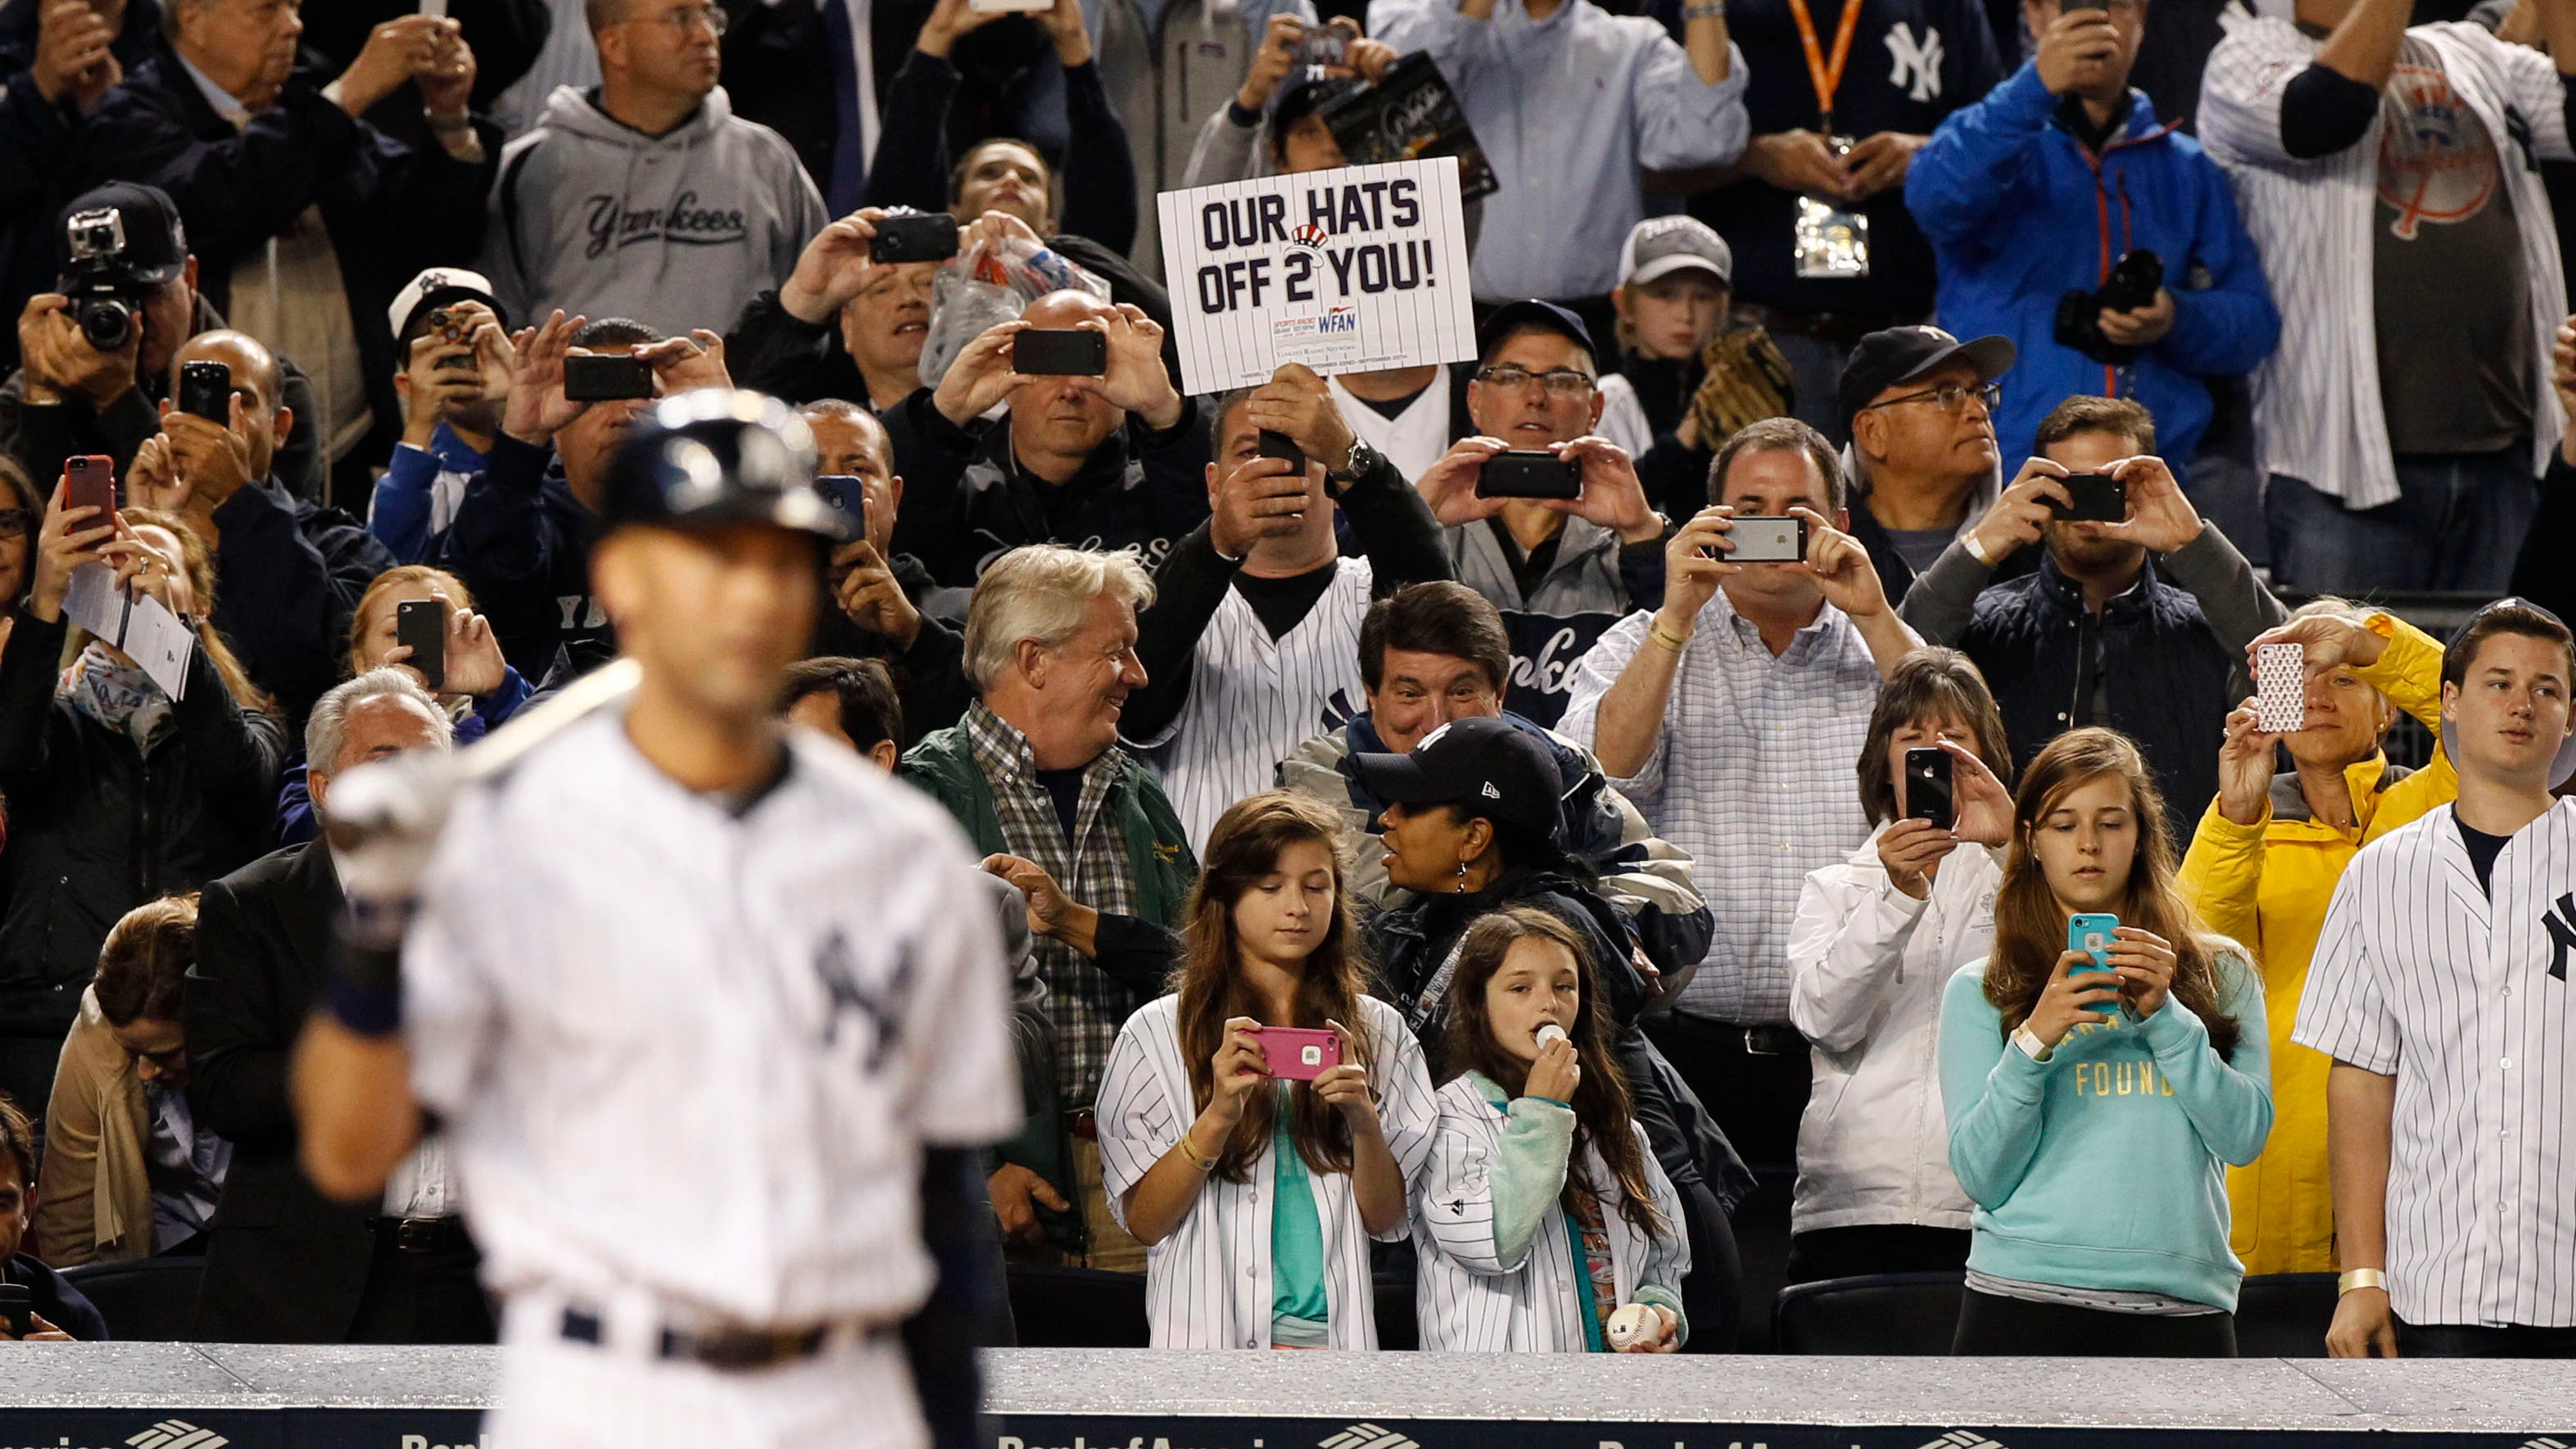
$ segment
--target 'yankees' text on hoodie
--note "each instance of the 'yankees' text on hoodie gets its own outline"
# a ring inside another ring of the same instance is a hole
[[[590,94],[563,85],[550,95],[541,124],[506,148],[494,190],[484,268],[511,317],[540,322],[555,307],[571,315],[632,318],[673,336],[697,327],[723,331],[756,293],[784,281],[803,247],[828,220],[822,198],[789,144],[770,128],[735,117],[722,87],[711,90],[691,117],[666,134],[651,137],[609,116]]]

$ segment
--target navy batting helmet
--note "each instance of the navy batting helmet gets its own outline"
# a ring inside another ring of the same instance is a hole
[[[784,403],[753,391],[709,388],[664,398],[639,420],[612,458],[602,502],[602,519],[608,527],[635,524],[684,529],[738,523],[765,524],[838,542],[853,536],[851,521],[813,486],[817,454],[807,423]]]

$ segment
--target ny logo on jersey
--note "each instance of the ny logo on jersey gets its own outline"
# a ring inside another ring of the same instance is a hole
[[[903,1036],[903,1018],[914,983],[914,968],[909,948],[904,948],[881,990],[859,981],[850,948],[843,933],[836,928],[815,956],[814,966],[828,993],[830,1002],[821,1037],[824,1048],[836,1046],[845,1015],[855,1013],[867,1017],[875,1029],[864,1068],[872,1074],[880,1071]]]
[[[2576,946],[2576,894],[2562,894],[2555,904],[2555,912],[2544,912],[2542,922],[2553,942],[2553,959],[2548,975],[2562,982],[2567,979],[2569,951]]]
[[[1933,101],[1942,93],[1941,65],[1945,55],[1942,39],[1935,27],[1925,26],[1919,43],[1904,22],[1893,24],[1884,39],[1893,61],[1889,82],[1893,86],[1910,86],[1909,99],[1919,103]]]

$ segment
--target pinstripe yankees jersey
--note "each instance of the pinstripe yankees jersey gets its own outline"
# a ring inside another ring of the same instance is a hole
[[[918,1187],[924,1146],[985,1146],[1012,1131],[1020,1118],[1005,966],[964,839],[932,800],[795,731],[781,779],[741,808],[685,790],[629,743],[620,711],[604,710],[540,746],[510,773],[461,793],[437,848],[405,954],[406,1032],[419,1099],[442,1116],[493,1288],[584,1300],[608,1317],[775,1328],[903,1318],[929,1293],[935,1270],[920,1240]]]
[[[1417,1316],[1422,1350],[1472,1352],[1586,1352],[1587,1343],[1580,1283],[1588,1272],[1562,1207],[1551,1207],[1518,1262],[1503,1262],[1498,1253],[1494,1177],[1500,1163],[1506,1111],[1486,1098],[1492,1084],[1465,1074],[1439,1089],[1437,1125],[1428,1159],[1415,1183],[1414,1234],[1418,1253]],[[1643,1236],[1621,1213],[1617,1182],[1595,1149],[1584,1146],[1586,1179],[1600,1194],[1620,1302],[1634,1302],[1641,1286],[1667,1289],[1674,1305],[1691,1264],[1680,1202],[1642,1129],[1631,1124],[1659,1213],[1671,1230],[1666,1236]]]
[[[2451,806],[2443,806],[2360,851],[2333,892],[2291,1039],[2347,1063],[2396,1078],[2386,1210],[2387,1274],[2393,1310],[2408,1323],[2576,1326],[2576,1045],[2576,999],[2567,976],[2576,948],[2576,801],[2562,800],[2509,839],[2492,867],[2492,896],[2481,890]]]
[[[1275,787],[1280,763],[1311,735],[1339,725],[1365,704],[1357,656],[1358,631],[1369,605],[1374,572],[1365,558],[1342,558],[1332,581],[1298,624],[1276,640],[1238,589],[1229,588],[1192,654],[1189,697],[1169,731],[1143,753],[1185,826],[1193,849],[1203,852],[1208,834],[1223,811],[1245,797]]]
[[[1148,1253],[1147,1288],[1151,1345],[1158,1348],[1268,1348],[1271,1342],[1274,1290],[1271,1268],[1275,1151],[1265,1150],[1245,1184],[1210,1176],[1178,1226]],[[1178,995],[1167,995],[1138,1010],[1122,1028],[1101,1081],[1096,1118],[1105,1187],[1112,1214],[1126,1227],[1124,1196],[1173,1147],[1196,1116],[1195,1099],[1178,1034]],[[1396,1164],[1409,1184],[1428,1152],[1435,1107],[1421,1049],[1392,1006],[1362,996],[1354,1029],[1367,1034],[1380,1122]],[[1348,1174],[1311,1173],[1309,1182],[1321,1229],[1332,1349],[1376,1349],[1369,1241]],[[1401,1222],[1385,1236],[1392,1242],[1405,1236]]]

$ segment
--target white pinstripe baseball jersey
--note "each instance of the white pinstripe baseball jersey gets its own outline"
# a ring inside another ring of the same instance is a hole
[[[1413,1217],[1417,1252],[1417,1318],[1423,1351],[1492,1352],[1586,1352],[1587,1343],[1579,1281],[1587,1272],[1561,1206],[1547,1212],[1519,1263],[1502,1263],[1497,1248],[1493,1175],[1498,1165],[1507,1113],[1485,1097],[1489,1083],[1463,1075],[1439,1089],[1437,1125],[1428,1160],[1417,1178]],[[1621,1303],[1635,1301],[1640,1286],[1653,1285],[1677,1295],[1691,1264],[1680,1202],[1642,1129],[1630,1123],[1668,1235],[1644,1236],[1619,1212],[1623,1196],[1596,1149],[1584,1146],[1586,1180],[1602,1193],[1602,1210]]]
[[[2257,244],[2281,318],[2280,344],[2253,377],[2258,467],[2298,478],[2356,510],[2394,502],[2399,493],[2383,407],[2375,327],[2373,231],[2386,106],[2360,141],[2341,151],[2315,158],[2293,157],[2283,145],[2280,122],[2284,88],[2313,61],[2322,43],[2299,32],[2286,14],[2256,18],[2229,13],[2222,42],[2209,54],[2198,111],[2199,139],[2230,177],[2246,229]],[[2496,147],[2531,283],[2527,300],[2536,346],[2532,452],[2534,474],[2544,471],[2564,429],[2559,407],[2547,396],[2551,340],[2567,305],[2551,204],[2530,157],[2566,159],[2570,153],[2557,68],[2535,48],[2505,43],[2475,24],[2448,23],[2415,27],[2406,33],[2438,54],[2443,75]]]
[[[2576,1326],[2576,1000],[2567,977],[2576,948],[2576,800],[2561,800],[2509,840],[2493,864],[2492,899],[2479,886],[2451,805],[2443,806],[2361,850],[2336,885],[2308,975],[2293,1041],[2396,1080],[2386,1212],[2387,1273],[2394,1312],[2412,1324]]]
[[[1151,1345],[1157,1348],[1268,1348],[1275,1302],[1271,1260],[1275,1152],[1265,1150],[1245,1184],[1211,1176],[1176,1229],[1148,1251],[1147,1288]],[[1102,1078],[1096,1116],[1106,1193],[1113,1215],[1126,1227],[1124,1196],[1175,1145],[1197,1112],[1178,1034],[1178,995],[1167,995],[1138,1010],[1122,1028]],[[1427,1154],[1436,1110],[1421,1049],[1392,1006],[1362,996],[1355,1028],[1368,1034],[1381,1126],[1405,1181],[1412,1182]],[[1332,1349],[1376,1349],[1369,1241],[1348,1174],[1310,1173],[1309,1181],[1322,1232]],[[1385,1238],[1400,1240],[1407,1230],[1400,1222]]]
[[[1236,801],[1276,786],[1279,764],[1310,736],[1344,722],[1365,703],[1357,656],[1358,633],[1370,603],[1373,569],[1363,558],[1342,558],[1332,581],[1298,624],[1276,640],[1241,593],[1230,586],[1193,651],[1189,697],[1171,728],[1144,753],[1185,826],[1193,849],[1201,852],[1217,819]]]
[[[742,808],[689,792],[652,766],[626,738],[622,711],[604,710],[540,746],[506,776],[462,792],[440,841],[405,953],[406,1031],[419,1098],[442,1115],[491,1286],[506,1296],[543,1290],[617,1314],[767,1328],[900,1319],[930,1291],[934,1267],[920,1240],[918,1185],[924,1145],[983,1146],[1010,1132],[1020,1117],[1006,979],[991,911],[955,908],[976,865],[956,827],[932,800],[795,731],[781,780]]]

